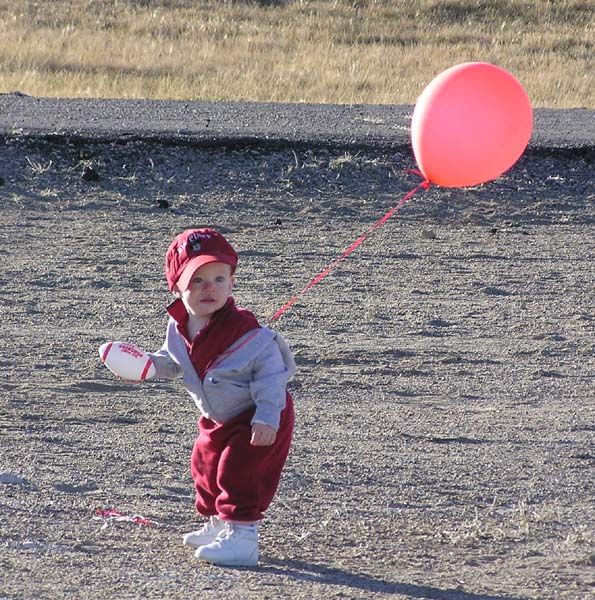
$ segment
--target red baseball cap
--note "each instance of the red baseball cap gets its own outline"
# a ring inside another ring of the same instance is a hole
[[[204,228],[202,229],[190,229],[183,232],[174,238],[167,251],[165,261],[165,273],[169,289],[173,291],[176,284],[181,291],[186,291],[194,274],[200,267],[213,262],[222,262],[230,265],[234,272],[239,258],[233,248],[222,235],[213,229]]]

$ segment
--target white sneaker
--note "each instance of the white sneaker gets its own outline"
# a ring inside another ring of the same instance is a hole
[[[226,523],[216,516],[211,516],[201,529],[196,531],[191,532],[185,535],[183,539],[183,544],[196,548],[198,548],[214,541],[221,532],[225,530]]]
[[[215,564],[231,566],[257,566],[259,558],[259,552],[258,529],[256,524],[250,525],[243,525],[227,522],[225,528],[214,541],[197,549],[194,556],[201,560]]]

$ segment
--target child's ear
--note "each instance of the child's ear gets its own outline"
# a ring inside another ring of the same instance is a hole
[[[181,294],[182,295],[177,285],[175,285],[172,291],[172,294],[177,298],[181,298]]]

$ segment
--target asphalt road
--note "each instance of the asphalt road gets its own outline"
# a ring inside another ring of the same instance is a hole
[[[32,97],[18,93],[0,94],[0,136],[24,135],[30,137],[44,137],[92,140],[139,139],[207,146],[254,144],[275,147],[298,146],[373,147],[390,149],[409,145],[412,105],[329,105],[229,102],[205,102],[150,100],[65,99]],[[551,149],[574,150],[589,154],[595,147],[595,111],[578,108],[568,110],[536,109],[534,131],[528,149]]]

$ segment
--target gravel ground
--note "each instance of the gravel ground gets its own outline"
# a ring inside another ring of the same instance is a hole
[[[402,170],[415,165],[407,149],[242,145],[203,147],[144,140],[51,139],[15,132],[2,138],[0,236],[3,345],[0,351],[0,427],[3,448],[0,460],[0,598],[224,598],[228,599],[399,598],[454,600],[588,598],[594,588],[593,501],[595,340],[593,150],[535,148],[500,180],[474,189],[422,191],[275,325],[292,344],[300,370],[292,385],[297,411],[295,442],[278,495],[262,528],[262,563],[255,569],[225,569],[197,563],[181,542],[182,534],[196,526],[188,464],[197,414],[179,385],[160,381],[131,387],[115,381],[97,359],[97,347],[107,339],[125,339],[152,350],[161,345],[168,296],[162,274],[162,257],[173,234],[189,226],[217,226],[241,251],[236,300],[265,320],[418,182]],[[97,507],[142,515],[159,523],[154,527],[96,519]]]

